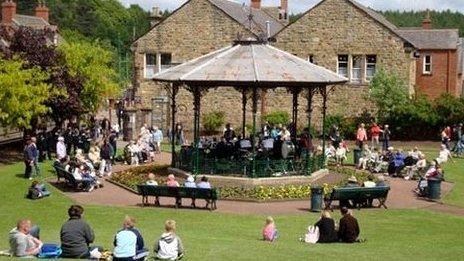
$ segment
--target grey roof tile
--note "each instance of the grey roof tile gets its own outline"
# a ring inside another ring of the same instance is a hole
[[[266,44],[251,44],[243,43],[224,48],[201,57],[194,59],[155,75],[154,80],[172,82],[178,82],[188,84],[209,84],[215,86],[254,85],[263,85],[269,87],[300,86],[309,86],[313,84],[332,84],[343,83],[348,80],[329,70],[311,63],[305,60]]]
[[[35,16],[31,16],[25,15],[16,14],[13,19],[16,24],[20,26],[24,26],[29,27],[36,29],[42,29],[46,27],[49,27],[50,25],[48,22],[41,18]]]
[[[396,31],[415,45],[415,47],[421,50],[430,49],[447,50],[451,49],[453,50],[457,49],[459,41],[459,31],[456,29],[433,29],[429,30],[423,29],[400,29]]]
[[[223,11],[235,20],[251,30],[255,34],[259,36],[265,35],[266,31],[266,21],[270,22],[270,31],[271,36],[272,36],[282,29],[284,25],[263,10],[259,9],[251,8],[245,5],[227,0],[209,0],[210,2]],[[249,19],[250,11],[253,17],[253,21],[251,24]]]

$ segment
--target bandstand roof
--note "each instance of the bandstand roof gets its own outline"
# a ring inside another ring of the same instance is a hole
[[[263,87],[267,88],[280,87],[306,87],[314,85],[328,85],[344,83],[348,80],[329,70],[311,63],[303,59],[264,43],[250,42],[236,42],[235,44],[184,63],[159,73],[154,76],[154,81],[159,81],[183,84],[194,86],[202,86],[209,87],[224,86]]]

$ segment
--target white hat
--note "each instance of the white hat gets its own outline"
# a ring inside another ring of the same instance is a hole
[[[348,180],[350,182],[357,182],[357,178],[355,176],[351,176]]]
[[[58,141],[64,141],[64,137],[60,136],[59,138],[58,136]]]
[[[194,182],[194,180],[193,176],[188,176],[187,181],[190,182]]]

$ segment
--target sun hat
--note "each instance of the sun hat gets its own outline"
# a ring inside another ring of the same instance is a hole
[[[59,138],[58,136],[58,141],[64,141],[64,137],[60,136]]]
[[[357,182],[357,180],[355,176],[351,176],[348,180],[350,182]]]
[[[168,177],[169,180],[174,180],[175,178],[176,177],[172,174],[169,174]]]
[[[194,182],[194,180],[193,176],[188,176],[187,181],[190,182]]]

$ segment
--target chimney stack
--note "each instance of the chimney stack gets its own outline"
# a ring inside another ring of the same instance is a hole
[[[16,14],[16,10],[17,6],[15,2],[12,0],[7,0],[2,3],[2,21],[1,21],[3,25],[8,25],[12,24],[14,17]]]
[[[35,16],[43,19],[48,22],[49,22],[49,8],[45,5],[43,1],[39,1],[39,3],[37,7],[35,9]]]
[[[155,26],[158,22],[162,20],[163,16],[163,14],[159,7],[154,7],[153,6],[152,11],[150,14],[151,22],[150,21],[151,27]]]
[[[256,9],[260,9],[261,7],[261,0],[251,0],[251,7]]]
[[[428,30],[432,29],[432,21],[430,16],[430,12],[428,9],[425,17],[423,21],[422,22],[422,28]]]
[[[279,19],[283,20],[287,20],[288,18],[288,0],[281,0],[280,10],[279,15]]]

